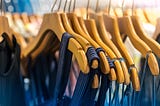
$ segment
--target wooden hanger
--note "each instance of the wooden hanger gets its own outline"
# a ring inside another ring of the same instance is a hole
[[[149,22],[146,18],[142,9],[140,8],[136,8],[138,9],[134,9],[134,11],[133,11],[135,15],[139,17],[142,21],[142,22],[149,23]]]
[[[11,30],[12,34],[14,35],[17,41],[21,48],[22,51],[25,47],[27,47],[27,44],[24,38],[20,33],[16,32],[12,29]]]
[[[11,49],[13,48],[12,35],[12,33],[11,33],[8,21],[7,17],[4,16],[3,11],[3,3],[1,0],[1,10],[0,23],[1,26],[0,31],[0,36],[1,34],[0,39],[0,43],[3,39],[2,34],[4,36],[6,36],[7,41]],[[5,34],[6,35],[4,35],[4,34]]]
[[[13,48],[12,35],[12,33],[11,33],[9,25],[8,20],[5,16],[0,16],[0,22],[1,28],[0,29],[0,33],[1,37],[0,35],[0,41],[4,40],[3,39],[2,34],[3,36],[4,32],[7,39],[7,41],[10,47]]]
[[[65,27],[66,31],[72,35],[73,35],[74,38],[77,39],[84,49],[85,53],[87,53],[87,52],[90,47],[92,47],[88,41],[80,35],[74,32],[74,31],[70,25],[70,21],[69,21],[67,16],[66,13],[61,13],[61,18],[63,23],[64,29]],[[94,59],[91,65],[92,68],[94,69],[98,68],[99,64],[97,59]],[[98,84],[99,80],[98,78],[97,76],[96,78],[97,74],[94,75],[93,83],[91,84],[95,85],[100,85]],[[64,6],[64,10],[65,12],[65,8]],[[66,4],[67,2],[67,0],[66,0]],[[99,86],[95,86],[97,87]],[[82,44],[83,43],[85,44]],[[95,83],[96,82],[98,83]]]
[[[55,42],[59,40],[57,39],[56,38],[56,37],[53,32],[50,32],[46,33],[46,34],[42,41],[41,40],[41,44],[36,48],[37,49],[33,51],[30,55],[32,58],[32,60],[35,60],[38,55],[43,52],[44,53],[45,52],[46,54],[48,50],[49,51],[48,49],[50,49],[54,47],[55,45],[59,45],[61,43],[59,42]],[[49,46],[50,42],[52,42],[51,46],[50,44]]]
[[[116,59],[117,57],[116,56],[108,46],[103,43],[98,34],[97,27],[96,29],[95,21],[91,19],[87,20],[85,20],[85,24],[88,31],[92,38],[96,41],[97,41],[98,44],[101,45],[102,48],[104,49],[111,59]],[[124,76],[122,68],[120,62],[117,60],[115,60],[114,63],[116,67],[117,71],[116,70],[117,78],[117,79],[119,83],[123,83],[124,81]]]
[[[95,41],[97,41],[98,44],[102,46],[102,47],[106,52],[113,60],[113,58],[116,59],[117,58],[115,54],[113,52],[108,46],[104,44],[99,35],[97,29],[96,25],[94,20],[90,19],[86,19],[85,22],[85,24],[90,35]],[[123,71],[127,72],[125,71],[128,71],[126,69],[126,65],[124,64],[122,64],[120,65],[119,61],[116,60],[118,64],[117,65],[119,65],[121,69],[116,71],[120,71],[115,74],[117,74],[117,78],[120,83],[122,83],[119,81],[122,81],[122,80],[118,78],[122,75],[119,74],[122,74],[124,78],[123,79],[124,82],[125,80],[125,83],[129,83],[130,81],[128,76],[128,79],[125,73],[123,75]],[[87,8],[88,13],[87,11],[87,15],[89,12]],[[88,6],[89,8],[89,4],[88,2]],[[89,16],[88,14],[87,16]],[[116,64],[114,65],[116,66]],[[122,65],[122,67],[120,66]]]
[[[150,68],[152,74],[154,75],[158,75],[159,73],[158,63],[155,56],[152,52],[152,51],[148,45],[142,40],[140,39],[134,29],[133,24],[131,20],[130,16],[125,16],[118,18],[119,27],[121,34],[127,35],[130,39],[134,47],[141,52],[142,56],[146,57],[148,54],[148,64]],[[142,13],[140,14],[139,15],[139,17],[143,19],[146,19],[142,17],[144,16],[143,11],[141,12],[141,10],[140,9],[136,9],[135,14],[138,13]],[[133,12],[134,8],[134,2],[133,0],[132,7],[132,15],[134,11]],[[123,9],[123,6],[122,7]]]
[[[21,34],[19,33],[18,32],[15,28],[16,26],[14,24],[11,13],[5,13],[6,18],[7,17],[10,28],[10,30],[12,34],[13,35],[14,35],[17,41],[21,48],[21,50],[27,46],[27,44],[25,40]]]
[[[22,13],[21,16],[22,22],[23,20],[24,25],[26,25],[30,23],[27,13]]]
[[[156,29],[155,30],[152,38],[156,40],[160,34],[160,18],[158,18],[156,24]]]
[[[77,13],[81,18],[83,21],[82,17],[85,16],[86,16],[86,9],[83,8],[79,10],[77,8],[76,11],[68,13],[67,15],[69,20],[71,21],[69,22],[73,25],[70,25],[75,27],[72,27],[74,31],[82,36],[89,41],[92,45],[94,47],[97,49],[97,48],[101,48],[100,47],[90,36],[87,32],[87,30],[83,30],[79,23],[78,18],[76,15]],[[102,73],[107,74],[110,72],[110,80],[116,80],[116,76],[114,68],[112,68],[110,69],[107,58],[106,59],[106,54],[104,52],[100,51],[99,54],[100,60],[100,64],[102,65],[100,65]],[[74,0],[74,8],[76,3]]]
[[[62,36],[65,32],[65,31],[62,24],[59,14],[55,13],[50,13],[52,14],[45,14],[43,18],[43,21],[41,27],[37,36],[34,40],[34,41],[29,44],[28,45],[26,49],[22,51],[24,53],[22,53],[24,58],[28,56],[33,51],[38,47],[45,36],[46,34],[47,33],[51,31],[52,32],[56,35],[60,42],[62,37]],[[83,73],[87,73],[89,72],[89,68],[87,59],[84,51],[83,50],[83,49],[79,43],[73,38],[70,38],[68,46],[68,48],[75,56]]]
[[[63,25],[67,32],[71,34],[71,36],[72,34],[74,38],[78,41],[79,41],[79,42],[82,46],[85,52],[86,54],[88,50],[91,46],[91,44],[84,38],[80,35],[74,32],[70,25],[70,23],[66,14],[67,13],[61,12],[60,14]],[[94,60],[93,61],[91,67],[95,69],[98,68],[98,60],[96,59]],[[67,4],[67,0],[65,1],[65,5],[63,10],[64,12]]]
[[[157,42],[148,36],[146,32],[144,30],[142,24],[140,20],[137,16],[131,16],[131,19],[135,30],[139,37],[149,46],[158,57],[160,57],[160,45],[157,43],[159,42]]]
[[[140,89],[140,84],[138,74],[137,68],[136,68],[133,60],[126,48],[123,42],[119,31],[118,24],[116,17],[111,16],[104,14],[103,13],[103,17],[106,30],[111,34],[112,38],[112,39],[114,43],[117,47],[121,53],[123,57],[128,61],[126,61],[127,63],[128,69],[131,69],[131,79],[133,86],[133,88],[137,91],[141,90]]]
[[[78,21],[80,25],[80,26],[84,32],[84,34],[85,32],[87,36],[92,40],[92,39],[89,34],[85,25],[84,21],[82,17],[78,17]],[[102,71],[106,69],[104,68],[103,68],[106,63],[105,62],[104,60],[103,62],[103,58],[107,59],[105,58],[107,56],[103,55],[105,56],[104,58],[102,54],[103,54],[103,52],[99,54],[100,58],[101,68]],[[116,76],[114,68],[111,68],[110,71],[110,80],[114,81],[115,80],[117,79]],[[99,46],[94,46],[95,48]],[[76,23],[77,23],[77,22],[76,21]],[[106,53],[106,55],[107,55],[107,54]],[[102,56],[101,57],[101,55],[102,55]],[[107,63],[108,63],[108,62],[107,61]]]
[[[115,7],[114,12],[117,17],[119,17],[123,16],[122,9],[120,8],[116,8]],[[111,14],[111,16],[112,16],[112,15]]]
[[[93,47],[97,48],[101,48],[100,47],[93,39],[91,39],[89,35],[88,35],[84,32],[79,24],[79,22],[76,15],[73,13],[69,13],[67,14],[68,18],[69,20],[70,18],[70,21],[73,27],[71,28],[75,29],[73,30],[82,36],[90,42],[93,46]],[[103,66],[102,70],[103,68],[103,73],[106,74],[110,72],[110,70],[108,62],[106,58],[106,54],[105,56],[104,52],[101,51],[100,54],[101,65]]]
[[[71,26],[75,26],[72,28],[77,32],[82,34],[82,36],[83,36],[87,39],[92,43],[92,46],[93,44],[95,48],[99,48],[99,44],[98,46],[97,43],[94,42],[87,31],[88,30],[84,31],[86,30],[82,30],[84,29],[82,28],[81,27],[78,20],[77,16],[73,13],[69,13],[67,14],[69,19],[70,19],[72,24],[74,24]],[[116,80],[116,76],[115,72],[113,68],[111,68],[110,73],[110,79],[112,80]],[[101,63],[102,63],[104,64],[101,64],[102,66],[102,70],[105,69],[103,68],[106,63],[104,63],[103,62],[104,60],[102,62],[103,57],[104,58],[106,59],[106,56],[105,55],[103,56],[104,55],[100,56],[101,60],[100,58]],[[82,23],[84,23],[83,19],[81,18],[83,17],[78,17],[80,18]],[[83,24],[84,26],[86,25],[84,24]],[[86,13],[85,11],[84,13]]]
[[[148,60],[148,64],[153,75],[158,75],[159,73],[158,63],[155,56],[152,52],[152,51],[145,42],[144,42],[139,38],[134,29],[133,25],[129,16],[123,16],[125,17],[118,18],[118,23],[121,34],[123,34],[127,35],[130,39],[135,48],[139,51],[140,51],[143,56],[146,57],[147,53],[149,55]]]
[[[144,15],[148,21],[150,23],[154,25],[156,25],[156,21],[159,16],[158,15],[160,14],[157,14],[157,10],[156,12],[154,8],[150,9],[152,8],[145,8],[144,10],[143,8]]]
[[[79,42],[82,46],[85,52],[86,53],[89,47],[91,47],[90,43],[85,39],[81,36],[73,31],[70,25],[67,17],[65,13],[61,13],[61,17],[63,25],[67,32],[71,34],[71,36],[72,34],[74,38],[78,41],[79,41]],[[95,69],[96,68],[98,68],[98,60],[95,59],[92,63],[91,67]]]
[[[120,52],[113,42],[110,40],[112,39],[110,39],[108,34],[109,34],[106,29],[105,27],[104,20],[102,14],[94,14],[96,15],[92,14],[96,19],[97,25],[98,30],[100,34],[99,34],[103,42],[109,46],[119,59],[122,59],[123,58]],[[125,83],[128,84],[130,83],[130,77],[128,71],[128,69],[125,62],[121,61],[122,69],[124,70],[124,74],[127,79],[126,79]],[[127,58],[126,61],[128,61]]]

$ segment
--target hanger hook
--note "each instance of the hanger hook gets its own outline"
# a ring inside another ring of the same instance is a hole
[[[89,8],[90,0],[88,0],[87,7],[87,12],[86,19],[89,19],[89,14],[88,16]]]
[[[1,0],[1,17],[2,15],[2,11],[3,5],[2,7],[3,3],[2,2],[4,1]]]
[[[71,8],[72,0],[70,0],[69,6],[69,10],[67,11],[71,12]]]
[[[135,5],[135,1],[133,0],[132,1],[132,17],[133,15]]]
[[[108,0],[108,16],[110,14],[111,4],[111,0]]]
[[[52,13],[58,0],[55,0],[55,1],[52,6],[51,9],[51,11]]]
[[[123,15],[124,13],[124,6],[125,0],[123,0],[122,3],[122,7],[121,7]]]
[[[58,12],[59,11],[62,3],[62,0],[60,0],[58,8]]]
[[[99,0],[97,0],[96,5],[95,13],[96,12],[98,12],[99,8]]]
[[[5,12],[4,9],[4,5],[3,0],[1,0],[1,16],[4,16]]]
[[[67,2],[67,0],[65,0],[65,4],[63,10],[65,13]]]
[[[74,0],[73,11],[75,11],[76,5],[76,0]]]

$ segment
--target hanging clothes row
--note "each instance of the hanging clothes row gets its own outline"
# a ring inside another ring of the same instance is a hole
[[[66,0],[63,11],[59,11],[63,1],[60,1],[57,11],[53,12],[57,0],[56,0],[52,8],[52,12],[44,15],[45,16],[21,14],[15,13],[16,14],[5,13],[5,15],[0,17],[0,42],[0,69],[0,106],[120,106],[140,106],[144,105],[151,106],[157,106],[160,104],[159,95],[160,95],[159,91],[160,81],[159,77],[160,47],[159,35],[160,31],[159,26],[159,21],[154,21],[160,16],[155,14],[153,19],[149,17],[151,13],[146,9],[134,9],[134,2],[132,8],[133,9],[124,9],[124,4],[125,0],[122,3],[122,8],[111,9],[112,1],[109,0],[109,6],[105,9],[100,11],[99,6],[100,1],[98,0],[97,1],[95,10],[90,9],[90,0],[88,0],[87,7],[85,8],[76,8],[76,0],[72,0],[68,3]],[[153,38],[148,35],[147,31],[144,27],[144,22],[156,25],[155,32],[152,32]],[[134,56],[134,51],[138,52],[141,55],[137,58],[142,61],[136,63]],[[73,9],[71,9],[71,5],[73,2]],[[67,11],[67,5],[69,6]]]

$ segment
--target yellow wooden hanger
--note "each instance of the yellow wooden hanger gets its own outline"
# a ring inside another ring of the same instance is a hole
[[[79,41],[79,42],[82,46],[85,52],[85,54],[90,46],[91,48],[91,45],[88,41],[78,34],[74,32],[70,26],[68,19],[65,13],[61,13],[61,17],[63,22],[63,25],[67,32],[71,34],[71,36],[72,34],[74,38],[78,41]],[[94,60],[92,64],[92,68],[97,68],[98,66],[98,61],[96,60]]]
[[[80,34],[90,42],[96,49],[101,47],[90,37],[90,36],[87,31],[88,30],[83,30],[83,28],[81,27],[77,17],[73,12],[71,14],[71,12],[67,14],[68,18],[68,20],[69,18],[72,25],[70,25],[75,27],[71,27],[75,30],[74,31]],[[106,74],[110,72],[110,79],[112,80],[116,80],[116,76],[115,71],[113,68],[110,69],[106,56],[103,51],[100,51],[99,54],[100,59],[101,69],[104,74]],[[83,11],[82,16],[87,16],[83,14],[86,13],[82,8]],[[74,6],[75,8],[76,1],[74,1]],[[78,13],[79,16],[81,16],[81,12],[80,14]],[[79,10],[76,10],[76,14],[77,12]],[[81,18],[83,21],[82,17],[78,17]],[[80,9],[79,11],[81,11]]]
[[[155,39],[156,40],[160,34],[160,18],[158,18],[156,24],[156,28],[153,35],[153,39]]]
[[[52,48],[50,47],[55,47],[56,44],[56,46],[59,45],[60,42],[56,42],[59,40],[55,38],[57,37],[53,35],[55,34],[52,32],[48,32],[48,34],[47,32],[45,36],[39,45],[35,50],[31,52],[30,57],[32,57],[32,60],[35,60],[38,55],[43,52],[46,52],[46,54],[48,50],[49,51],[48,49]],[[51,46],[50,44],[49,46],[50,42],[52,42]]]
[[[123,59],[122,55],[121,54],[117,48],[110,39],[107,35],[109,34],[107,33],[106,32],[106,31],[103,20],[103,15],[102,17],[101,13],[98,15],[96,15],[96,14],[92,12],[93,13],[89,13],[90,18],[96,19],[94,20],[97,21],[97,27],[99,31],[99,36],[100,36],[102,41],[109,47],[110,47],[115,54],[119,59]],[[129,84],[130,82],[130,78],[126,64],[124,61],[120,61],[122,68],[122,69],[124,73],[125,80],[125,84]],[[98,5],[96,6],[96,7],[98,11]],[[100,1],[98,0],[97,1],[98,4],[100,4],[98,2]],[[107,10],[110,11],[110,9]]]
[[[71,23],[72,23],[74,27],[72,28],[76,31],[75,32],[81,35],[91,43],[93,47],[98,48],[100,48],[100,46],[92,39],[85,33],[83,31],[80,26],[76,17],[74,13],[68,13],[67,16],[68,16],[71,21],[72,19]],[[110,72],[110,70],[108,62],[104,53],[104,51],[103,53],[101,50],[100,55],[101,64],[104,64],[102,65],[104,70],[103,69],[104,72],[102,73],[106,74]]]
[[[7,17],[4,16],[3,12],[2,8],[3,10],[3,2],[1,2],[1,10],[0,23],[1,26],[0,31],[0,36],[1,34],[0,39],[0,43],[3,39],[2,35],[7,37],[6,38],[6,39],[11,49],[12,47],[13,49],[12,35],[11,31],[10,30],[10,29]],[[4,34],[6,35],[3,35]]]
[[[133,11],[135,15],[139,17],[142,21],[142,22],[149,23],[149,22],[146,18],[142,9],[140,8],[136,8],[138,9],[134,9],[134,11]]]
[[[133,60],[126,48],[124,44],[120,35],[119,29],[118,27],[118,23],[116,17],[112,17],[104,14],[103,17],[104,17],[105,27],[110,34],[112,35],[112,39],[114,43],[115,45],[116,43],[116,45],[123,56],[128,61],[126,61],[128,65],[127,65],[129,70],[130,68],[131,70],[131,78],[133,85],[134,89],[136,90],[140,90],[140,86],[137,70],[137,68],[136,68]]]
[[[114,12],[117,17],[119,17],[123,16],[122,9],[120,8],[116,8],[115,7]]]
[[[71,36],[72,34],[74,38],[77,39],[84,49],[85,52],[87,53],[88,50],[91,46],[90,42],[79,34],[75,32],[72,28],[70,24],[71,23],[68,18],[66,13],[61,13],[61,20],[62,18],[63,25],[67,32],[71,34]],[[96,58],[92,63],[91,67],[95,69],[98,68],[99,64],[98,66],[98,61]],[[99,80],[97,76],[96,78],[97,75],[94,76],[94,81],[93,82],[100,82],[97,80]],[[66,0],[64,8],[64,12],[65,11],[65,7],[67,2],[67,0]],[[104,71],[109,71],[106,73],[109,73],[110,70],[106,70]],[[96,84],[95,83],[92,84],[94,85]],[[74,25],[73,29],[75,27]],[[108,66],[109,68],[109,63]],[[95,85],[99,85],[97,84]],[[95,86],[97,87],[98,87],[98,86]],[[107,60],[106,61],[107,63]]]
[[[159,53],[160,49],[160,45],[154,40],[150,38],[144,30],[141,22],[140,18],[132,13],[132,14],[131,19],[135,30],[139,37],[149,46],[158,57],[160,57],[160,51]],[[134,7],[134,0],[133,0],[132,7],[132,11],[133,13]]]
[[[25,40],[22,35],[13,29],[13,27],[15,27],[14,23],[12,19],[12,15],[9,13],[5,13],[6,18],[7,17],[10,28],[11,33],[10,31],[10,33],[15,36],[16,40],[17,40],[18,44],[20,44],[21,49],[25,48],[27,45],[26,41]]]
[[[78,17],[78,20],[80,25],[83,30],[87,35],[88,37],[92,39],[89,34],[85,25],[84,21],[82,17]],[[110,80],[112,80],[112,81],[117,79],[116,76],[114,68],[111,68],[110,71]],[[104,64],[102,59],[100,60],[102,65],[101,67],[102,71],[103,69],[104,71],[103,64],[105,65],[106,64],[105,62]],[[98,55],[102,58],[103,58],[101,55],[101,54]],[[103,57],[106,59],[105,57],[107,56]],[[106,55],[107,55],[107,54],[106,53]]]
[[[11,30],[12,34],[14,35],[18,43],[18,45],[19,43],[22,51],[27,45],[27,44],[24,38],[20,33],[16,32],[12,29]]]
[[[124,76],[121,65],[120,64],[118,60],[116,60],[116,56],[109,47],[108,47],[102,42],[101,41],[101,40],[95,39],[94,36],[96,36],[97,38],[98,31],[97,33],[96,26],[94,26],[95,24],[93,20],[85,20],[85,24],[88,32],[89,32],[89,36],[90,34],[92,38],[100,45],[111,58],[111,59],[115,59],[114,63],[116,67],[117,71],[116,70],[117,74],[116,72],[117,76],[117,79],[119,83],[123,83],[124,81]],[[88,2],[88,6],[86,7],[89,7],[89,0]],[[100,39],[99,36],[98,34],[98,38]],[[102,43],[99,43],[100,42]]]
[[[61,20],[61,19],[58,13],[51,13],[49,14],[45,14],[43,18],[43,21],[41,27],[37,36],[34,40],[34,41],[29,44],[28,45],[26,49],[21,52],[23,52],[23,56],[26,57],[30,55],[30,53],[36,49],[43,39],[45,37],[46,33],[51,32],[53,32],[55,36],[60,40],[58,41],[61,41],[62,35],[66,32],[63,27]],[[79,64],[80,68],[83,73],[87,73],[89,72],[89,68],[87,59],[84,51],[83,50],[83,49],[79,43],[73,38],[70,38],[68,46],[68,48],[73,54],[76,58]]]
[[[116,60],[117,57],[116,56],[109,47],[106,46],[101,40],[99,36],[97,36],[98,32],[95,26],[95,21],[91,19],[89,20],[85,20],[86,27],[90,35],[94,35],[92,36],[94,40],[96,40],[99,45],[101,45],[101,46],[106,52],[109,56],[110,57],[112,58],[110,59],[115,59],[115,61],[114,62],[114,63],[116,67],[116,68],[117,72],[116,70],[117,79],[119,83],[123,83],[124,81],[124,76],[122,68],[119,61],[117,60]]]
[[[72,12],[68,13],[67,14],[68,18],[70,21],[72,25],[70,25],[74,27],[72,27],[74,31],[82,36],[86,39],[91,43],[93,47],[98,48],[100,48],[100,46],[92,39],[84,32],[79,24],[77,17],[73,12],[71,13]],[[106,54],[105,56],[104,52],[101,51],[99,55],[100,57],[100,61],[103,73],[106,74],[110,72],[110,70],[108,62],[106,58]],[[74,8],[75,6],[75,0],[74,2]]]
[[[136,68],[133,60],[126,48],[123,42],[119,31],[118,24],[116,17],[105,14],[103,14],[103,18],[105,27],[107,31],[111,34],[112,38],[112,40],[119,50],[124,58],[128,61],[126,61],[127,63],[128,69],[132,70],[130,71],[131,73],[131,79],[133,86],[133,88],[137,91],[141,90],[140,89],[140,84],[138,75],[137,68]]]
[[[153,75],[158,75],[159,73],[158,63],[155,56],[152,52],[152,51],[145,42],[141,40],[138,36],[135,31],[131,20],[129,16],[125,16],[118,18],[118,22],[120,33],[123,34],[127,35],[131,41],[134,47],[139,51],[140,51],[143,56],[146,57],[148,53],[149,58],[148,56],[148,64]]]
[[[123,59],[123,58],[120,52],[113,42],[111,41],[105,28],[105,26],[103,20],[103,16],[99,15],[101,16],[97,16],[97,21],[100,21],[96,23],[98,24],[98,27],[96,27],[100,29],[99,30],[100,36],[103,42],[110,47],[115,54],[119,59]],[[120,62],[122,66],[123,71],[126,79],[125,82],[125,84],[129,84],[130,82],[130,77],[128,71],[128,69],[126,65],[125,61],[120,61]],[[128,61],[127,59],[126,61]]]
[[[154,25],[156,25],[156,19],[158,18],[157,15],[156,11],[152,8],[153,9],[149,8],[145,8],[144,10],[143,8],[144,15],[148,21],[150,23]]]
[[[21,16],[22,22],[23,20],[24,25],[26,25],[30,23],[27,13],[22,13]]]
[[[62,22],[63,25],[66,31],[72,35],[73,35],[74,38],[78,41],[79,41],[79,42],[82,46],[85,52],[86,53],[89,47],[90,48],[91,47],[90,43],[84,38],[78,34],[74,32],[69,23],[69,21],[66,15],[66,13],[62,13],[64,12],[60,13],[61,18]],[[98,68],[98,60],[95,59],[92,63],[91,67],[95,69],[96,68]],[[65,12],[65,8],[64,6],[64,10]],[[66,3],[65,4],[66,6]]]
[[[159,42],[157,42],[148,36],[146,32],[144,30],[142,24],[140,20],[137,16],[131,16],[131,19],[135,30],[139,37],[149,46],[158,57],[160,57],[160,45],[157,43]]]

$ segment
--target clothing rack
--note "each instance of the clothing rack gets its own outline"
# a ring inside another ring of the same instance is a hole
[[[20,12],[15,10],[11,12],[5,12],[0,17],[0,83],[0,106],[141,106],[145,105],[150,106],[159,106],[160,102],[159,98],[160,94],[160,79],[159,75],[160,59],[160,25],[160,9],[158,9],[158,0],[152,1],[148,0],[146,4],[141,5],[141,0],[136,0],[131,3],[126,0],[120,2],[120,3],[113,0],[105,1],[96,0],[92,1],[90,0],[86,1],[87,5],[88,6],[84,7],[85,2],[77,0],[66,1],[64,0],[60,1],[56,0],[50,3],[51,12],[40,15],[38,11],[37,14],[33,14],[33,5],[39,5],[40,1],[33,1],[39,4],[32,4],[33,0],[26,2],[25,0],[23,6],[29,3],[31,8],[28,13],[22,11]],[[2,2],[1,10],[5,11],[10,4],[18,8],[19,5],[15,5],[14,1],[4,1],[4,6]],[[109,5],[105,6],[104,1]]]

